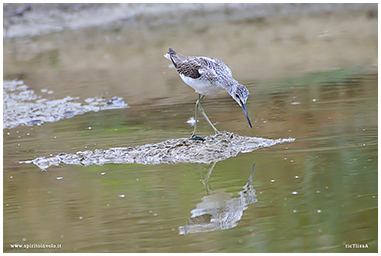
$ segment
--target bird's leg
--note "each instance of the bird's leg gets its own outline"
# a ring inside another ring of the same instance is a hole
[[[198,107],[200,103],[200,101],[203,97],[205,95],[200,95],[199,93],[199,98],[196,102],[195,109],[195,117],[194,130],[191,136],[192,139],[196,134],[197,129],[198,115]]]
[[[213,129],[215,133],[215,135],[219,134],[219,132],[214,126],[209,119],[203,109],[201,105],[201,101],[204,97],[204,95],[199,95],[199,99],[196,104],[196,105],[198,108],[198,109],[203,115],[207,121],[211,126]]]

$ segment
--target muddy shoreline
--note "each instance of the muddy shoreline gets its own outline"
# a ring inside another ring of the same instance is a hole
[[[20,4],[4,4],[4,70],[3,79],[11,81],[15,79],[22,81],[36,91],[47,89],[55,92],[51,96],[55,98],[78,97],[85,99],[99,97],[106,94],[121,97],[131,106],[152,106],[177,104],[186,102],[193,106],[194,91],[180,84],[176,72],[168,68],[168,62],[163,57],[169,46],[186,55],[203,55],[222,59],[232,70],[235,78],[245,85],[264,84],[258,80],[297,76],[303,73],[313,73],[337,70],[371,68],[373,73],[377,68],[377,49],[378,45],[377,26],[377,4],[105,4],[30,4],[30,10]],[[25,9],[24,14],[16,15]]]
[[[148,27],[183,22],[194,22],[198,19],[226,19],[233,23],[267,23],[275,21],[288,21],[303,18],[312,18],[328,16],[334,14],[338,16],[356,16],[364,14],[370,19],[378,17],[377,4],[258,4],[254,3],[238,4],[146,4],[131,3],[109,4],[93,4],[89,3],[83,4],[56,3],[52,4],[25,4],[3,3],[4,13],[3,39],[8,40],[13,38],[34,37],[65,30],[79,29],[94,26],[100,26],[113,23],[145,23]]]

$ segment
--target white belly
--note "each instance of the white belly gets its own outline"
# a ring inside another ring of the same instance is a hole
[[[196,93],[204,95],[214,95],[218,93],[222,90],[224,89],[224,88],[217,84],[213,84],[209,82],[203,80],[197,79],[193,79],[188,77],[181,74],[179,74],[183,81],[188,85],[194,89],[195,89]]]

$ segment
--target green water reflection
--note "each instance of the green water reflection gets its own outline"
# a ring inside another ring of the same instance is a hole
[[[368,251],[377,252],[377,244],[377,177],[377,82],[376,77],[366,75],[352,80],[347,77],[341,82],[328,83],[329,79],[304,86],[288,82],[276,87],[277,81],[267,82],[273,92],[252,99],[250,110],[265,109],[254,114],[257,121],[251,136],[258,135],[269,137],[296,137],[296,142],[255,151],[216,164],[207,184],[211,190],[222,190],[236,197],[250,174],[252,164],[257,164],[252,183],[258,200],[255,204],[248,205],[236,227],[227,230],[183,236],[179,235],[178,227],[186,225],[192,209],[206,196],[205,186],[200,179],[200,169],[205,174],[212,165],[184,164],[148,166],[136,165],[113,165],[81,167],[75,166],[65,166],[50,168],[47,173],[39,171],[34,165],[17,165],[18,160],[30,159],[36,156],[89,149],[148,143],[172,136],[185,137],[190,128],[176,119],[185,120],[189,113],[187,106],[175,106],[158,118],[156,113],[164,109],[149,110],[145,109],[133,113],[131,109],[92,113],[39,127],[22,127],[4,132],[4,251],[26,251],[9,248],[12,243],[62,243],[61,252],[283,252],[336,252],[361,251],[365,249],[346,249],[345,244],[360,244],[369,246]],[[208,105],[208,109],[218,118],[224,110]],[[148,116],[145,120],[137,119],[142,115]],[[171,120],[172,113],[179,115]],[[228,121],[220,125],[230,125]],[[234,129],[234,120],[230,126]],[[86,128],[91,125],[91,132]],[[176,133],[171,132],[174,126]]]

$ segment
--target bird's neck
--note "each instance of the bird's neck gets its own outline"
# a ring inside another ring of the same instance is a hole
[[[230,95],[235,94],[234,87],[235,89],[238,84],[239,84],[236,80],[232,79],[228,79],[226,82],[225,80],[224,87]]]

